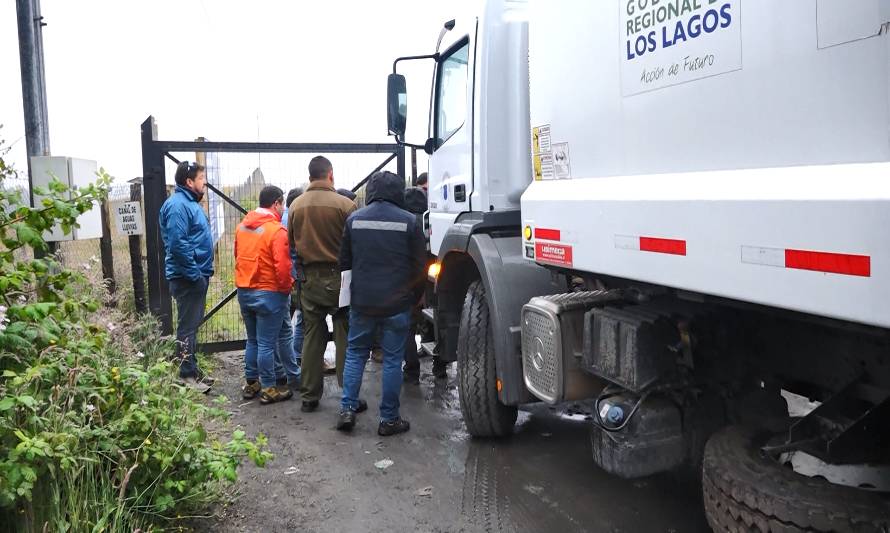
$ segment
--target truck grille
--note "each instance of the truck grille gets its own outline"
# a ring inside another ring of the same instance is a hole
[[[522,346],[524,381],[528,390],[538,397],[547,402],[554,403],[558,401],[562,393],[562,358],[559,320],[557,315],[541,309],[537,309],[528,305],[523,309],[522,322]]]

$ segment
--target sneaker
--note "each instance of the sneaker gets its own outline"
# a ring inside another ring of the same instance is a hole
[[[285,387],[283,389],[276,386],[265,388],[260,392],[260,404],[266,405],[279,402],[284,401],[292,397],[292,392]],[[283,392],[284,389],[288,392]]]
[[[186,377],[184,378],[180,378],[182,384],[199,392],[203,394],[207,394],[210,390],[212,388],[208,385],[198,381],[196,377]]]
[[[397,420],[386,422],[384,421],[380,422],[378,429],[378,435],[383,436],[391,436],[406,432],[410,429],[410,424],[408,420],[401,418],[395,419]]]
[[[301,412],[306,412],[304,413],[313,412],[318,409],[319,403],[318,401],[308,401],[308,402],[304,400],[301,405]]]
[[[258,380],[247,380],[245,384],[242,387],[242,398],[246,400],[250,400],[254,398],[260,393],[261,387]]]
[[[350,410],[341,410],[338,416],[338,420],[336,425],[336,429],[340,431],[349,432],[354,428],[356,420],[356,415],[355,411]]]

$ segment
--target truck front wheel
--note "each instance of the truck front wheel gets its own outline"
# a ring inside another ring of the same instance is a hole
[[[503,436],[511,433],[517,417],[517,407],[501,404],[498,398],[495,356],[492,352],[493,340],[485,288],[481,281],[477,280],[470,284],[461,311],[457,349],[458,375],[460,402],[461,410],[467,430],[472,436],[481,437]]]

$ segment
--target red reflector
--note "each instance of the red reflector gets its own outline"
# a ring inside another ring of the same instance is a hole
[[[785,267],[789,268],[850,275],[870,277],[870,257],[866,256],[785,249]]]
[[[655,238],[645,237],[640,237],[639,242],[640,250],[650,252],[661,253],[686,256],[686,241],[682,240]]]
[[[539,228],[535,228],[534,233],[536,239],[559,241],[561,240],[561,234],[560,230],[552,229]]]

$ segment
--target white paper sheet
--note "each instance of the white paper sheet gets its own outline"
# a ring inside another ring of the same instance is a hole
[[[349,306],[351,299],[351,276],[352,278],[351,270],[341,272],[341,281],[339,297],[339,306],[340,308]]]

